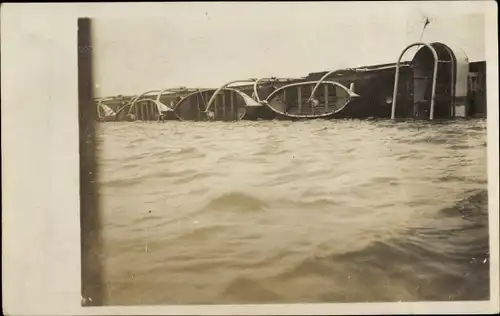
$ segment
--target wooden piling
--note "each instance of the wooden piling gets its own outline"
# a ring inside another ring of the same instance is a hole
[[[78,28],[77,32],[78,52],[78,76],[79,120],[80,192],[80,228],[81,270],[81,294],[83,306],[99,306],[104,304],[102,274],[101,270],[102,264],[100,257],[101,253],[101,223],[97,198],[98,187],[94,179],[97,172],[95,138],[95,122],[97,118],[96,106],[92,106],[93,94],[93,74],[91,18],[79,18],[77,22]]]

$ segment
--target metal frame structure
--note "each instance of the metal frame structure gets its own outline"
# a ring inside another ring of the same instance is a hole
[[[175,106],[172,108],[169,104],[165,104],[162,102],[161,101],[161,97],[165,94],[169,92],[169,93],[182,92],[186,92],[189,94],[188,95],[194,92],[197,92],[205,89],[200,88],[196,88],[190,89],[183,86],[179,87],[173,88],[167,88],[159,91],[158,95],[157,93],[156,101],[157,101],[172,109],[173,110],[175,110]],[[181,99],[185,97],[187,97],[185,96],[183,97],[181,97]]]
[[[427,43],[421,42],[417,42],[407,46],[400,54],[396,64],[396,68],[394,84],[392,104],[391,113],[391,119],[395,119],[395,114],[397,102],[397,98],[399,79],[399,75],[401,60],[404,54],[411,48],[417,46],[424,46],[428,48],[432,53],[434,58],[434,62],[432,82],[431,100],[430,109],[429,119],[433,121],[434,117],[435,95],[438,65],[439,60],[438,55],[434,47]]]
[[[431,102],[429,118],[430,120],[434,120],[435,98],[438,67],[439,63],[451,63],[450,72],[450,116],[455,117],[455,107],[456,85],[456,70],[457,64],[455,55],[449,46],[438,42],[429,43],[417,42],[407,46],[400,55],[396,66],[396,70],[394,86],[393,101],[391,113],[391,119],[395,119],[396,100],[399,80],[399,70],[402,57],[410,48],[417,46],[424,46],[428,48],[433,55],[434,59],[433,79],[432,87]],[[450,60],[448,61],[440,60],[435,47],[433,46],[438,44],[442,45],[446,51]]]

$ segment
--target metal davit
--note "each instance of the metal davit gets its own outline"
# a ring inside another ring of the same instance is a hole
[[[338,71],[339,70],[331,70],[322,76],[318,81],[311,92],[311,94],[307,102],[312,102],[313,99],[315,95],[316,91],[322,82],[329,76],[334,73]]]
[[[124,112],[127,107],[131,108],[130,107],[133,102],[138,99],[138,96],[134,96],[125,104],[119,108],[116,112],[116,116],[117,120],[120,120],[121,113]],[[128,120],[135,120],[134,118],[130,117],[131,116],[127,113]]]
[[[258,103],[261,103],[266,100],[261,100],[259,94],[259,86],[268,83],[274,83],[278,84],[289,81],[295,79],[289,78],[285,78],[270,77],[266,78],[260,78],[254,82],[253,89],[253,96]]]
[[[258,103],[261,103],[262,101],[259,96],[258,89],[259,84],[264,81],[266,81],[268,82],[273,80],[275,78],[260,78],[254,82],[253,91],[253,95],[255,99]]]
[[[160,92],[162,90],[150,90],[141,94],[136,97],[131,101],[130,106],[128,113],[128,114],[132,114],[135,112],[137,112],[137,108],[136,106],[137,104],[142,98],[151,94],[156,94]],[[149,98],[145,100],[153,100],[151,97]]]
[[[158,95],[163,90],[150,90],[139,95],[132,99],[129,106],[128,114],[129,116],[134,115],[135,119],[144,121],[161,120],[164,118],[164,113],[172,110],[169,107],[159,101],[158,100]],[[156,95],[156,98],[153,97]]]
[[[307,102],[311,102],[316,99],[315,98],[315,94],[320,85],[325,82],[326,78],[332,74],[341,71],[339,70],[331,70],[321,77],[317,82],[311,92],[311,94]],[[354,87],[354,83],[351,83],[350,88],[345,90],[349,93],[350,98],[351,97],[360,97],[353,91]],[[338,83],[336,83],[344,88],[347,88]],[[329,81],[332,82],[334,81]]]
[[[444,48],[448,54],[449,59],[450,58],[451,67],[451,71],[450,78],[451,76],[450,85],[451,97],[450,116],[453,117],[455,116],[455,107],[456,85],[456,70],[457,70],[456,66],[457,62],[454,54],[450,47],[440,43],[431,43],[431,46],[438,45],[443,45]],[[438,59],[438,62],[448,62],[446,61],[439,61]]]
[[[167,88],[162,90],[157,94],[156,101],[163,104],[169,108],[173,110],[174,110],[179,101],[184,97],[191,92],[201,90],[199,89],[189,89],[183,86],[179,87],[171,88]],[[173,98],[168,98],[170,102],[164,102],[162,101],[162,97],[166,95],[172,95]]]
[[[399,80],[400,68],[401,64],[401,60],[405,53],[411,48],[417,46],[424,46],[428,48],[431,52],[434,58],[433,69],[432,83],[430,104],[430,108],[429,119],[432,120],[434,119],[435,94],[436,90],[436,85],[438,65],[439,60],[438,55],[434,47],[427,43],[420,42],[416,42],[407,46],[400,54],[396,64],[393,95],[392,102],[391,119],[395,119],[397,101]]]

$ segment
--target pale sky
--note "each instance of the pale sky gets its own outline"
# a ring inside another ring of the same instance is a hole
[[[137,94],[148,90],[180,86],[197,87],[217,87],[230,80],[257,77],[301,77],[313,72],[342,68],[395,62],[404,47],[419,40],[426,16],[431,20],[421,40],[426,42],[441,41],[456,50],[462,49],[472,61],[485,59],[484,28],[484,16],[462,10],[453,10],[453,3],[430,7],[388,2],[375,6],[368,3],[306,2],[280,3],[276,2],[234,3],[215,2],[209,3],[174,3],[162,3],[151,16],[129,14],[131,18],[116,17],[94,19],[94,50],[96,95]],[[410,50],[407,61],[415,50]]]

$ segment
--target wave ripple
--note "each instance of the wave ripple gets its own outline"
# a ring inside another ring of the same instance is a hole
[[[351,302],[481,300],[489,298],[489,260],[486,155],[486,121],[478,120],[433,124],[422,122],[396,123],[378,120],[369,122],[343,121],[204,123],[168,122],[164,124],[109,123],[99,125],[99,183],[103,226],[106,303],[112,305],[131,304],[210,304],[320,302]]]

